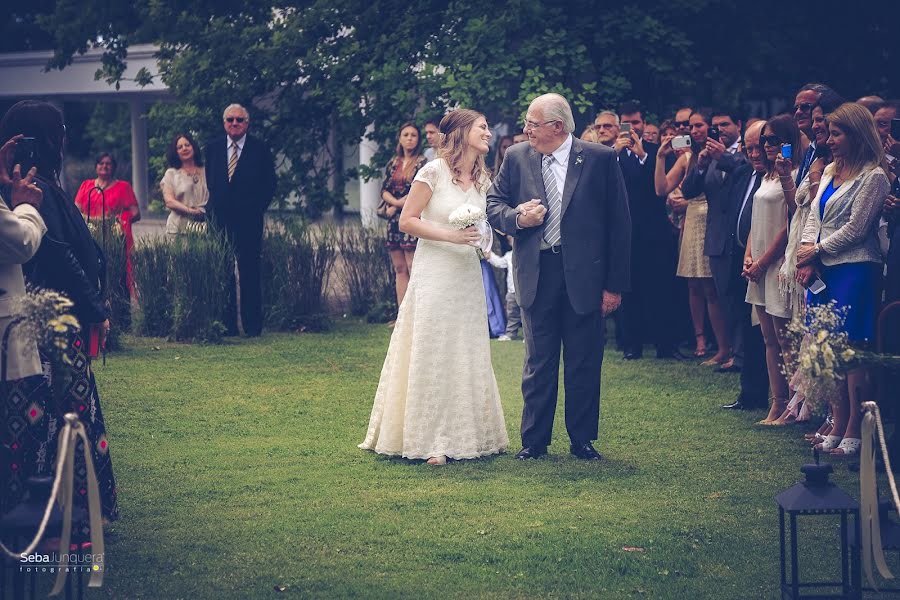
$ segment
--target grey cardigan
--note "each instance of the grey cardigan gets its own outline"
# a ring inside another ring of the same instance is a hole
[[[844,182],[833,194],[825,207],[824,219],[820,219],[820,206],[822,194],[833,178],[833,163],[826,168],[819,186],[817,195],[811,204],[811,209],[802,234],[802,243],[820,243],[820,257],[822,263],[827,266],[845,263],[862,262],[882,262],[877,233],[878,218],[890,189],[888,177],[880,166],[867,168],[851,180]]]

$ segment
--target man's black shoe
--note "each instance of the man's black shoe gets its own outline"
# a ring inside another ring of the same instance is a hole
[[[522,460],[535,459],[547,454],[546,446],[534,446],[523,448],[520,452],[516,454],[516,459]]]
[[[590,442],[587,442],[583,444],[573,444],[570,446],[570,450],[573,455],[580,459],[598,461],[603,459],[602,455],[596,451]]]
[[[722,409],[741,410],[747,410],[747,409],[739,398],[733,402],[729,404],[723,405],[721,407]]]
[[[656,356],[657,359],[668,359],[672,360],[681,361],[692,360],[683,354],[676,350],[665,350],[663,351],[657,351]]]

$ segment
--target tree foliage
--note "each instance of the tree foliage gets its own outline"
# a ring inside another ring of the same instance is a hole
[[[581,125],[597,111],[627,99],[640,99],[651,114],[667,114],[678,103],[791,102],[793,89],[808,80],[825,80],[849,97],[870,93],[897,96],[897,82],[892,69],[900,55],[893,30],[897,21],[880,14],[894,3],[883,0],[841,22],[839,31],[831,33],[826,25],[845,10],[837,0],[825,0],[815,6],[760,0],[751,7],[726,0],[633,0],[613,5],[586,0],[559,2],[535,0],[314,0],[285,2],[275,7],[265,0],[135,0],[125,3],[108,0],[39,0],[52,8],[44,17],[22,17],[33,37],[51,36],[56,54],[50,66],[60,68],[91,44],[101,44],[108,50],[101,76],[113,82],[122,76],[128,42],[149,41],[160,45],[161,76],[178,101],[153,108],[153,117],[166,124],[157,146],[178,129],[190,129],[205,138],[221,134],[220,112],[230,101],[252,106],[252,125],[283,161],[279,185],[281,202],[300,197],[301,211],[312,217],[343,202],[343,179],[355,175],[343,167],[342,148],[366,135],[368,125],[375,125],[369,135],[381,148],[371,167],[382,165],[392,150],[400,123],[442,115],[448,108],[463,106],[482,110],[491,122],[519,123],[529,101],[540,92],[557,91],[571,99]]]

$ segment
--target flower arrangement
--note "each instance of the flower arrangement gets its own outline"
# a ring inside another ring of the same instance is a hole
[[[814,410],[829,398],[839,392],[839,383],[845,378],[846,372],[854,368],[869,366],[900,367],[900,356],[885,355],[852,347],[844,328],[847,309],[838,307],[832,300],[829,304],[808,306],[806,320],[793,320],[788,326],[788,334],[796,351],[794,359],[785,363],[787,377],[796,376],[810,408]]]
[[[450,225],[456,229],[464,229],[472,226],[476,227],[481,237],[479,241],[471,244],[476,247],[479,259],[484,258],[485,254],[490,251],[493,241],[492,231],[488,223],[485,211],[479,207],[469,204],[463,204],[451,212],[448,219]]]

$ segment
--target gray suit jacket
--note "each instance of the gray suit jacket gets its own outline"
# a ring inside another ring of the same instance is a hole
[[[571,305],[577,314],[587,314],[601,309],[603,290],[618,293],[630,290],[631,223],[624,181],[613,149],[573,138],[565,184],[562,194],[561,244],[566,288]],[[518,229],[515,221],[519,204],[538,198],[547,205],[541,169],[541,156],[527,143],[519,143],[507,149],[502,166],[487,195],[487,213],[491,226],[515,236],[515,260],[514,279],[518,303],[527,310],[534,303],[540,272],[540,249],[543,226]]]

